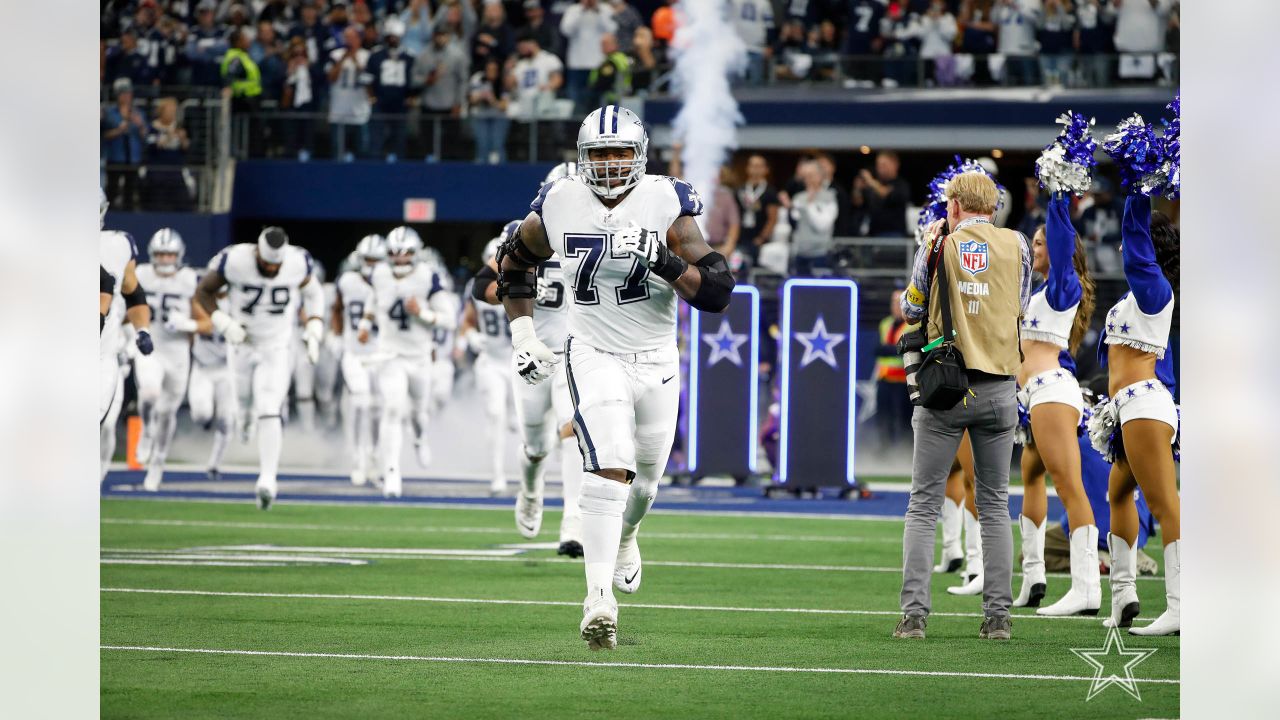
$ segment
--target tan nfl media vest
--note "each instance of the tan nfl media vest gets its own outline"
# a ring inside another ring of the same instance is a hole
[[[1016,375],[1020,368],[1019,339],[1021,272],[1020,244],[1016,232],[983,221],[966,225],[947,237],[940,262],[946,262],[953,324],[956,334],[956,345],[962,352],[966,368],[996,375]],[[942,336],[942,313],[937,271],[931,282],[928,312],[928,334],[931,339]]]

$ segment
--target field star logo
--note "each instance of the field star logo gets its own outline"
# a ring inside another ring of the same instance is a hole
[[[800,363],[800,369],[817,360],[821,360],[834,369],[838,369],[838,362],[834,353],[835,347],[846,339],[846,335],[828,332],[823,317],[819,315],[812,330],[808,333],[800,332],[794,332],[795,339],[805,346],[805,351]]]
[[[973,276],[986,270],[988,266],[988,243],[974,240],[967,240],[959,243],[958,248],[963,269]]]
[[[722,320],[718,332],[714,334],[704,334],[701,339],[711,347],[711,354],[707,362],[708,367],[714,366],[722,360],[726,360],[741,368],[743,364],[739,349],[749,339],[747,334],[734,334],[727,318]]]
[[[1072,648],[1071,651],[1096,670],[1086,700],[1090,701],[1101,692],[1112,685],[1118,686],[1135,699],[1141,701],[1137,683],[1133,676],[1133,669],[1156,652],[1157,648],[1125,648],[1119,628],[1112,627],[1108,631],[1104,647],[1087,649]],[[1127,659],[1122,667],[1123,676],[1114,670],[1108,671],[1108,663],[1114,666]]]

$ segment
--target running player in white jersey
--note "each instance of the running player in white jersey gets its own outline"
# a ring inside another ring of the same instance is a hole
[[[309,360],[316,362],[323,336],[323,291],[313,278],[311,253],[290,244],[283,228],[266,227],[255,242],[232,245],[222,252],[217,268],[208,272],[198,285],[193,309],[198,322],[207,317],[214,328],[228,340],[228,358],[241,418],[250,411],[256,417],[260,465],[255,491],[259,508],[268,509],[277,496],[277,475],[283,435],[282,414],[289,383],[290,367],[290,340],[300,299],[307,316],[304,334]],[[218,310],[217,295],[224,286],[229,287],[228,310]]]
[[[149,332],[151,315],[144,291],[135,274],[137,249],[129,233],[103,230],[108,203],[105,194],[100,189],[100,268],[114,280],[112,291],[113,301],[106,316],[100,319],[100,404],[99,408],[100,426],[104,423],[117,393],[120,368],[118,356],[121,326],[125,318],[137,329],[136,344],[142,355],[152,353],[153,342]],[[123,304],[113,302],[115,298],[123,298]]]
[[[162,228],[153,235],[148,244],[149,262],[138,266],[135,274],[145,289],[152,316],[163,326],[154,335],[155,352],[150,356],[151,363],[137,362],[138,373],[155,372],[154,381],[139,384],[139,408],[143,423],[143,431],[136,450],[137,460],[147,467],[143,488],[149,491],[157,491],[162,481],[165,461],[176,430],[178,410],[186,394],[190,369],[191,335],[197,328],[191,316],[191,302],[197,283],[196,273],[192,268],[184,266],[185,244],[180,235],[171,228]],[[142,384],[153,385],[155,393],[142,393]]]
[[[342,342],[341,369],[348,402],[351,431],[349,437],[352,449],[351,481],[354,485],[361,486],[378,473],[373,441],[374,362],[377,350],[376,328],[370,328],[370,338],[363,344],[358,339],[361,321],[373,306],[373,290],[370,279],[375,268],[386,261],[385,238],[375,234],[360,239],[356,251],[362,264],[340,275],[336,284],[336,298],[331,311],[331,330]]]
[[[489,304],[482,298],[478,301],[473,288],[468,298],[460,327],[460,336],[476,356],[474,370],[477,386],[483,398],[491,450],[491,495],[498,496],[506,493],[505,462],[507,433],[506,412],[514,390],[511,373],[512,346],[508,324],[503,309]],[[482,267],[496,262],[497,250],[504,238],[500,236],[490,240],[482,253]],[[471,288],[478,281],[483,282],[481,276],[471,282]]]
[[[309,359],[306,347],[306,341],[302,332],[307,319],[300,310],[297,319],[297,330],[291,344],[291,383],[298,424],[302,431],[309,434],[315,432],[317,412],[323,408],[324,391],[320,389],[324,382],[322,375],[327,374],[329,382],[335,380],[336,368],[325,368],[327,351],[322,341],[319,357],[315,360]],[[325,273],[323,265],[312,258],[312,270],[313,282],[324,291],[325,287]],[[324,293],[323,298],[324,315],[327,317],[332,306],[330,294]],[[331,400],[332,396],[330,392],[327,397]]]
[[[431,397],[430,385],[434,346],[432,334],[435,327],[450,327],[456,322],[457,308],[450,294],[443,291],[441,276],[427,265],[417,262],[423,242],[412,228],[402,226],[394,229],[387,236],[388,263],[374,268],[370,282],[374,290],[374,300],[359,328],[359,342],[368,343],[375,323],[378,331],[379,354],[384,358],[377,372],[377,385],[383,404],[378,453],[382,460],[384,496],[395,498],[402,494],[402,475],[400,465],[404,421],[407,417],[413,425],[417,461],[425,468],[430,462],[430,449],[426,435]]]
[[[128,363],[126,338],[122,328],[117,328],[114,336],[114,348],[102,347],[102,352],[111,354],[116,360],[117,370],[110,403],[100,423],[100,482],[104,480],[115,451],[117,440],[117,422],[123,403],[125,378],[128,373]],[[111,315],[114,309],[114,317],[123,317],[125,310],[123,298],[114,298],[111,303],[115,308],[109,307],[107,315]]]
[[[191,352],[192,360],[190,379],[187,396],[192,423],[213,431],[214,435],[206,472],[210,480],[219,480],[221,462],[235,425],[235,397],[227,361],[226,339],[215,331],[210,320],[196,322]],[[219,294],[217,308],[223,312],[229,311],[226,296],[224,292]],[[207,271],[215,270],[221,262],[221,253],[210,261]]]
[[[457,342],[457,325],[459,320],[457,317],[454,324],[449,327],[440,326],[435,328],[433,335],[435,350],[431,384],[432,412],[440,412],[452,396],[456,368],[453,350]],[[452,296],[454,304],[461,311],[464,305],[457,296],[453,280],[441,255],[435,248],[424,247],[422,251],[422,260],[436,271],[440,277],[445,292]]]
[[[551,377],[559,358],[538,338],[531,315],[535,314],[536,266],[559,254],[571,300],[564,357],[574,410],[574,426],[584,459],[584,476],[579,500],[588,589],[580,631],[591,649],[616,648],[617,604],[612,591],[635,592],[641,581],[641,560],[635,534],[652,503],[674,438],[679,398],[679,363],[675,337],[677,294],[696,309],[721,313],[728,305],[734,283],[725,259],[707,245],[693,218],[702,212],[702,202],[691,185],[669,177],[645,175],[648,138],[638,116],[613,104],[591,112],[580,126],[577,145],[579,174],[543,186],[518,232],[502,247],[498,291],[510,316],[517,373],[535,385]]]

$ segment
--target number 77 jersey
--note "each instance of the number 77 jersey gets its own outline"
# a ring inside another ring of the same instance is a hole
[[[676,296],[671,285],[650,275],[648,268],[635,256],[613,250],[613,234],[633,224],[656,234],[664,243],[669,227],[682,215],[696,216],[702,212],[702,201],[692,187],[683,181],[664,176],[646,175],[614,208],[605,207],[592,190],[573,175],[545,185],[530,207],[541,217],[550,245],[562,264],[564,291],[569,306],[569,335],[603,351],[619,353],[633,353],[675,346]]]
[[[313,261],[309,252],[302,248],[291,245],[284,246],[284,257],[276,276],[267,277],[260,272],[257,261],[256,243],[240,243],[224,249],[214,266],[228,284],[228,306],[233,317],[244,326],[247,332],[247,342],[254,347],[276,347],[290,343],[296,325],[301,297],[300,286],[312,275]]]

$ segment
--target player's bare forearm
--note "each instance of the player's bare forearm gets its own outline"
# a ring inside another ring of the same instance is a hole
[[[217,309],[217,294],[226,283],[225,279],[220,272],[215,270],[207,273],[197,287],[193,299],[193,306],[197,306],[207,314],[212,315]]]
[[[489,282],[485,288],[484,293],[484,301],[491,305],[499,305],[501,302],[497,294],[497,282]],[[486,264],[496,273],[499,269],[495,259],[490,259]]]
[[[127,309],[126,315],[130,323],[137,329],[144,329],[149,328],[151,317],[150,307],[144,303]]]
[[[667,248],[674,254],[689,264],[671,284],[678,295],[692,306],[703,311],[720,313],[728,306],[734,286],[734,281],[724,257],[712,249],[705,241],[700,230],[691,216],[680,216],[667,231]]]

